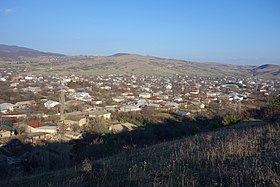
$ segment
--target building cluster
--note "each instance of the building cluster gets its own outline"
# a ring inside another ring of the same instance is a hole
[[[224,76],[223,78],[189,77],[187,75],[161,76],[111,75],[105,76],[85,77],[73,75],[68,76],[56,75],[48,75],[48,76],[28,74],[26,69],[22,69],[2,68],[0,74],[0,83],[7,85],[12,92],[11,97],[19,98],[16,102],[9,102],[1,97],[0,108],[1,116],[0,137],[4,138],[14,136],[17,129],[17,134],[24,134],[31,142],[44,139],[49,141],[66,140],[81,138],[83,134],[81,129],[90,123],[94,123],[92,119],[98,118],[102,118],[110,123],[111,115],[120,112],[138,112],[149,109],[161,112],[171,112],[181,115],[193,117],[199,115],[208,115],[215,110],[225,110],[228,108],[235,109],[239,106],[253,106],[259,97],[264,97],[278,93],[280,81],[265,80],[249,77],[237,78]],[[123,124],[117,124],[108,126],[108,130],[116,129],[127,126],[127,122]],[[19,94],[29,94],[31,98],[24,100],[20,100]],[[128,129],[135,126],[131,123]]]

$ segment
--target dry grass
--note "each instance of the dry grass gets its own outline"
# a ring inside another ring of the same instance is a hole
[[[20,68],[27,68],[31,72],[35,74],[50,75],[58,74],[59,75],[69,75],[73,74],[77,75],[90,76],[114,74],[139,75],[154,75],[167,76],[177,74],[186,74],[190,76],[211,76],[215,77],[228,76],[241,76],[249,73],[248,67],[215,63],[198,63],[172,59],[167,59],[147,56],[135,55],[122,55],[118,56],[84,57],[76,57],[63,59],[53,62],[45,60],[39,59],[30,60],[28,63],[18,64],[4,61],[0,63],[0,67],[7,67],[7,62],[10,66]]]
[[[12,184],[16,186],[112,186],[280,186],[280,124],[269,125],[265,124],[249,125],[238,126],[218,130],[214,132],[203,133],[183,139],[159,144],[149,147],[124,152],[114,156],[96,161],[93,164],[90,173],[86,173],[81,169],[74,168],[21,179],[17,179],[9,183],[7,181],[0,186],[8,186]]]

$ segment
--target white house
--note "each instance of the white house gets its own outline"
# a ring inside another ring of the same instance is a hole
[[[20,109],[28,108],[29,107],[36,104],[36,102],[34,101],[23,101],[15,103],[15,106]]]
[[[0,105],[0,112],[5,113],[9,111],[13,111],[14,107],[15,106],[11,103],[3,103],[1,104]]]
[[[5,82],[7,81],[7,79],[3,77],[2,78],[1,76],[0,81]]]
[[[59,103],[59,102],[51,100],[49,100],[43,104],[45,105],[44,106],[49,109],[54,107],[60,104]]]
[[[125,112],[132,112],[141,111],[141,108],[140,108],[135,105],[124,105],[126,106],[122,106],[120,109],[120,111]]]
[[[170,84],[169,83],[166,87],[167,90],[171,90],[172,89],[172,85]]]
[[[145,99],[142,99],[138,100],[135,104],[138,108],[142,108],[148,105],[148,103]]]
[[[121,102],[125,101],[125,98],[123,97],[113,97],[112,100],[116,102]]]
[[[84,92],[76,92],[76,96],[74,97],[78,100],[85,101],[91,101],[92,99],[92,97],[88,94],[90,93]]]
[[[183,101],[183,98],[179,96],[176,96],[174,99],[174,100],[179,102]]]
[[[102,100],[94,100],[91,102],[95,105],[98,105],[103,103]]]
[[[39,132],[51,134],[56,134],[58,130],[58,126],[54,126],[46,125],[48,126],[43,126],[35,128],[30,126],[27,126],[25,129],[26,132],[31,133]]]
[[[89,114],[88,112],[89,118],[93,118],[97,117],[106,119],[110,119],[111,117],[111,113],[104,110],[92,110],[94,111],[90,111]]]
[[[151,93],[143,92],[145,93],[140,93],[139,96],[141,98],[149,98],[153,95]]]

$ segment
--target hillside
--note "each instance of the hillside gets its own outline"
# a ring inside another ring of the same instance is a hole
[[[31,72],[35,74],[50,75],[48,74],[70,75],[74,74],[77,75],[90,76],[114,74],[139,75],[155,75],[168,76],[178,74],[192,76],[214,77],[229,76],[243,76],[250,73],[248,66],[243,66],[215,63],[201,63],[179,60],[137,55],[131,54],[118,54],[111,56],[79,56],[69,57],[71,56],[53,59],[45,59],[33,58],[21,64],[17,63],[17,64],[9,62],[9,66],[14,65],[18,67],[20,66],[26,68]],[[2,62],[3,67],[8,63]]]
[[[232,65],[230,64],[203,62],[194,62],[183,60],[169,59],[150,56],[146,56],[124,53],[120,53],[109,56],[65,56],[60,54],[43,52],[27,48],[14,46],[9,46],[0,44],[0,66],[14,66],[26,68],[32,73],[47,75],[52,74],[69,75],[73,74],[77,75],[90,76],[115,74],[138,75],[155,75],[168,76],[178,74],[191,76],[214,77],[235,76],[233,77],[256,76],[262,78],[280,79],[280,65],[265,65],[257,67],[253,66]]]
[[[252,70],[253,75],[256,76],[267,78],[272,78],[270,77],[279,78],[280,76],[280,65],[266,64],[259,66],[253,69]]]
[[[53,53],[43,52],[28,48],[15,46],[11,46],[2,44],[0,44],[0,59],[5,60],[18,60],[24,58],[28,58],[44,56],[64,56],[61,54]]]
[[[245,123],[211,132],[203,133],[190,137],[179,140],[158,144],[147,148],[136,149],[118,154],[114,156],[95,161],[91,165],[88,159],[80,166],[63,170],[35,175],[30,177],[16,178],[14,180],[4,181],[0,183],[1,186],[280,186],[280,156],[279,151],[280,143],[279,139],[280,133],[280,124],[271,125],[260,123]]]

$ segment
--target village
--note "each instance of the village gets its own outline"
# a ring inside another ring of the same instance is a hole
[[[233,111],[239,114],[243,113],[242,111],[252,108],[257,108],[259,104],[258,100],[266,101],[269,96],[277,93],[280,83],[279,81],[275,81],[252,78],[241,78],[227,77],[221,78],[189,77],[186,75],[177,75],[168,77],[124,75],[114,75],[90,77],[49,75],[50,76],[40,76],[26,73],[26,70],[15,70],[11,68],[3,69],[2,67],[0,80],[2,84],[7,86],[7,90],[2,90],[0,107],[1,117],[0,135],[2,144],[17,136],[24,136],[27,142],[35,143],[42,141],[68,141],[74,139],[81,139],[86,131],[89,127],[94,127],[97,120],[101,118],[103,127],[96,133],[108,132],[116,133],[137,128],[137,124],[112,120],[110,116],[120,113],[135,113],[145,110],[151,110],[163,113],[172,113],[190,118],[199,116],[214,117],[217,113],[221,114]],[[28,96],[23,100],[19,100],[23,97],[22,95]]]

